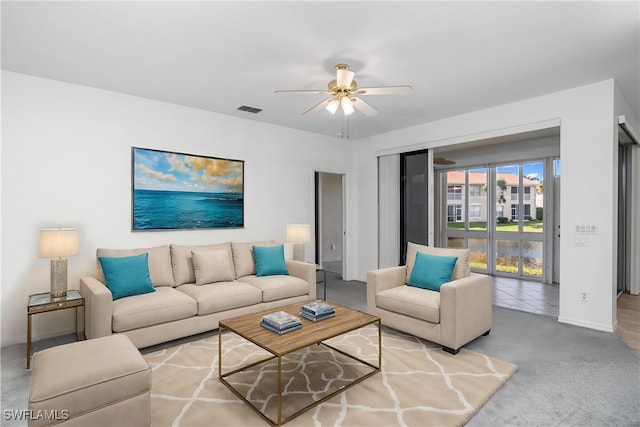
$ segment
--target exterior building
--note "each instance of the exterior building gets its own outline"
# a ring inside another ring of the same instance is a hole
[[[520,189],[517,174],[498,172],[496,176],[496,182],[504,181],[504,190],[497,185],[495,206],[496,212],[496,218],[505,217],[510,221],[519,220],[518,209],[520,197]],[[469,172],[469,188],[468,195],[469,201],[468,205],[470,222],[488,222],[487,172]],[[465,171],[448,171],[447,176],[447,222],[463,222],[465,217],[465,198],[467,194],[465,187]],[[523,178],[523,220],[536,219],[537,197],[537,190],[540,184],[537,180]]]

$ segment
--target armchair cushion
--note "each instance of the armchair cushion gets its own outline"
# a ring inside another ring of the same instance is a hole
[[[408,285],[420,288],[427,289],[439,292],[442,285],[450,281],[455,264],[458,258],[457,256],[435,256],[417,251],[415,263]]]
[[[389,289],[379,292],[376,296],[376,306],[382,309],[407,316],[412,318],[421,320],[436,324],[440,323],[440,293],[420,288],[402,285],[404,286]]]

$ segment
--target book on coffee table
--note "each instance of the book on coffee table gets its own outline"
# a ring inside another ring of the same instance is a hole
[[[314,315],[306,311],[302,310],[300,312],[301,317],[315,322],[321,320],[335,316],[335,311],[331,311],[322,313],[323,314]]]
[[[335,312],[334,307],[326,302],[318,301],[305,304],[301,307],[301,312],[305,312],[310,314],[314,316],[322,315],[322,314]]]
[[[271,331],[275,332],[279,334],[283,334],[297,330],[301,329],[302,325],[301,323],[295,324],[282,329],[274,326],[262,320],[260,323],[261,326]]]
[[[302,324],[301,323],[299,317],[290,314],[284,311],[279,311],[277,312],[271,313],[263,316],[262,319],[261,324],[263,323],[268,325],[277,330],[283,330],[291,328]]]

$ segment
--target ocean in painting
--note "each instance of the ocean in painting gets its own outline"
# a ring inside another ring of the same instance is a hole
[[[145,190],[134,189],[133,216],[133,230],[170,229],[232,228],[244,227],[243,208],[243,193],[219,193]]]

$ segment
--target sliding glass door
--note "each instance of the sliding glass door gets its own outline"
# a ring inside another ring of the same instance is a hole
[[[545,230],[544,225],[544,178],[545,164],[543,160],[534,162],[461,169],[442,172],[440,178],[443,183],[440,188],[442,194],[445,224],[442,228],[447,247],[465,247],[471,249],[471,265],[474,271],[513,277],[542,280],[544,269]]]

